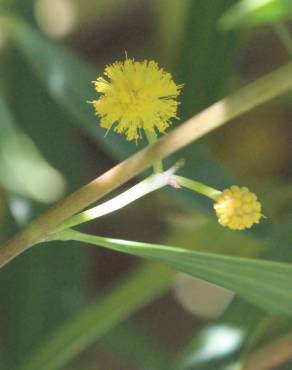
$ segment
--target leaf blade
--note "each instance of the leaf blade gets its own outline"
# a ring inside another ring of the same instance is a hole
[[[241,0],[240,2],[234,5],[227,10],[219,22],[223,29],[227,30],[238,27],[247,27],[256,26],[267,23],[274,23],[291,18],[292,14],[292,3],[288,0]]]
[[[71,230],[56,235],[56,239],[67,240],[77,240],[100,246],[125,253],[159,262],[165,263],[176,270],[203,279],[231,290],[252,304],[270,312],[286,316],[292,315],[292,295],[289,293],[292,276],[292,265],[290,264],[269,261],[258,259],[244,258],[189,251],[184,249],[154,244],[144,243],[113,239],[84,234]]]

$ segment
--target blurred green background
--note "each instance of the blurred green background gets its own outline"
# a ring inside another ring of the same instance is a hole
[[[105,65],[125,58],[125,53],[138,60],[153,59],[173,75],[176,82],[184,84],[177,125],[230,92],[289,61],[290,57],[289,23],[292,13],[291,1],[175,0],[0,0],[0,238],[5,240],[56,201],[97,176],[140,148],[111,131],[106,138],[88,102],[96,96],[91,81],[101,74]],[[74,243],[70,246],[55,242],[53,246],[33,248],[5,267],[0,274],[0,370],[46,370],[53,369],[78,370],[196,369],[233,370],[247,352],[288,331],[292,322],[279,317],[270,316],[223,289],[131,257]],[[174,245],[225,254],[245,256],[258,256],[286,262],[292,261],[291,244],[292,211],[291,162],[291,96],[286,95],[253,111],[176,154],[168,160],[169,165],[181,157],[187,161],[182,174],[221,189],[236,183],[247,185],[259,195],[267,218],[250,233],[234,233],[218,227],[210,202],[188,192],[159,191],[112,215],[107,216],[83,228],[88,231],[101,235],[148,242],[165,242]],[[73,336],[69,333],[66,341],[54,342],[55,332],[79,320],[74,336],[86,337],[87,328],[94,329],[85,341],[81,340],[54,364],[51,354],[67,345]],[[118,291],[114,300],[106,300]],[[46,338],[52,338],[50,348]]]

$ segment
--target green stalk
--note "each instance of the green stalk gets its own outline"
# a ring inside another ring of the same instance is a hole
[[[169,184],[171,178],[180,165],[180,163],[178,163],[168,170],[162,173],[158,173],[154,174],[115,197],[97,206],[76,215],[70,218],[61,224],[54,232],[60,231],[80,224],[103,216],[118,210],[144,196]]]
[[[171,178],[176,181],[179,186],[186,188],[206,196],[214,200],[222,193],[218,190],[208,186],[204,184],[184,177],[175,175]]]
[[[157,136],[155,132],[153,131],[150,132],[150,131],[145,130],[145,132],[148,142],[150,145],[155,143],[157,140]],[[153,169],[154,173],[158,173],[163,172],[163,163],[161,160],[159,161],[154,162],[153,167]]]
[[[290,63],[239,90],[225,99],[219,101],[192,118],[188,120],[153,144],[141,150],[108,171],[66,198],[42,215],[22,231],[0,247],[0,268],[32,246],[42,241],[63,222],[134,177],[141,173],[155,163],[169,156],[215,129],[271,99],[280,95],[292,89],[292,63]],[[11,28],[5,22],[3,26],[7,26],[7,32]]]

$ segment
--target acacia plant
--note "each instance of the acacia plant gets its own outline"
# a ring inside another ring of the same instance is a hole
[[[124,208],[153,192],[161,192],[162,187],[168,189],[174,197],[183,196],[191,200],[206,197],[209,201],[206,212],[212,224],[221,227],[214,237],[214,242],[223,235],[233,243],[250,243],[263,251],[267,240],[274,240],[266,231],[274,221],[256,195],[243,185],[231,183],[222,190],[211,175],[209,184],[202,183],[195,170],[191,173],[185,170],[191,158],[180,151],[187,146],[195,162],[197,141],[222,126],[264,104],[292,89],[292,64],[288,63],[242,87],[185,120],[180,118],[180,101],[182,94],[189,94],[190,88],[188,79],[174,82],[172,75],[154,61],[134,58],[126,53],[124,59],[107,65],[103,74],[93,71],[98,76],[93,83],[96,91],[93,100],[88,96],[79,94],[77,100],[74,90],[74,70],[82,69],[74,56],[46,41],[22,20],[7,14],[0,18],[2,28],[18,51],[32,65],[41,81],[49,89],[55,80],[47,82],[46,73],[53,78],[57,72],[57,83],[49,93],[74,114],[86,110],[86,116],[96,114],[94,125],[89,128],[98,134],[101,145],[112,147],[117,139],[131,146],[132,154],[87,184],[82,186],[44,212],[10,238],[6,238],[0,249],[0,267],[16,263],[15,258],[33,247],[32,253],[60,242],[70,246],[72,241],[77,242],[80,248],[91,245],[135,256],[147,260],[136,272],[45,339],[33,353],[22,361],[18,369],[33,370],[54,370],[62,368],[94,341],[100,338],[139,309],[159,296],[171,286],[176,272],[181,272],[231,290],[238,296],[229,307],[236,307],[236,303],[247,312],[247,325],[238,335],[237,318],[242,325],[243,311],[231,322],[230,329],[234,335],[231,347],[222,354],[218,353],[211,358],[197,360],[195,355],[203,348],[202,340],[204,333],[198,335],[183,354],[171,365],[164,359],[154,368],[193,369],[233,369],[237,368],[249,370],[275,369],[291,357],[291,333],[282,329],[282,336],[251,351],[257,333],[263,333],[263,322],[275,323],[275,317],[290,317],[292,313],[292,297],[291,292],[292,266],[290,260],[282,261],[278,256],[258,253],[256,249],[249,255],[240,249],[237,253],[203,251],[191,241],[187,247],[164,242],[156,243],[117,239],[109,235],[80,232],[79,225],[95,220]],[[229,28],[244,21],[244,11],[239,6],[250,3],[243,0],[225,13],[227,1],[218,1],[223,7],[217,9],[222,24]],[[277,18],[276,31],[287,48],[292,45],[289,32]],[[208,327],[210,344],[219,327],[228,327],[224,314],[221,319]],[[71,71],[72,86],[66,87],[73,96],[62,90]],[[265,12],[280,2],[263,1]],[[86,86],[91,87],[90,73],[81,74]],[[0,113],[7,108],[2,94],[0,104]],[[75,148],[68,146],[67,151],[73,157]],[[209,6],[213,1],[205,1],[199,7]],[[256,14],[257,9],[252,8],[246,13]],[[258,193],[259,199],[265,199],[267,195]],[[5,135],[14,136],[7,128]],[[21,147],[18,134],[17,146]]]

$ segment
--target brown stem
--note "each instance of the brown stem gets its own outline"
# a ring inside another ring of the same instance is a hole
[[[243,370],[270,370],[275,369],[289,360],[292,360],[292,333],[290,333],[285,336],[266,346],[250,355],[244,365]]]
[[[221,100],[179,126],[169,134],[120,163],[96,179],[66,198],[50,209],[0,248],[0,268],[21,253],[38,242],[45,240],[46,236],[56,228],[59,224],[97,200],[142,172],[156,162],[163,159],[229,121],[274,97],[292,89],[292,63],[289,63],[270,74],[248,85],[225,99]]]

